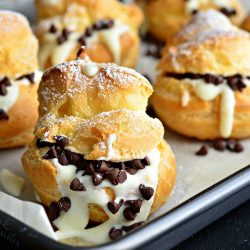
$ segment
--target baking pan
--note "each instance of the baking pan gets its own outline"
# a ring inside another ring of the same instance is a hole
[[[95,247],[74,247],[56,242],[48,238],[27,226],[23,223],[0,211],[0,237],[6,240],[10,239],[9,242],[15,247],[17,242],[31,248],[45,250],[82,249],[86,250],[90,249],[103,250],[122,250],[135,249],[143,246],[143,249],[150,249],[149,243],[163,236],[164,249],[170,249],[214,221],[244,202],[250,199],[250,165],[243,169],[192,198],[181,205],[149,223],[141,228],[127,235],[121,239],[113,242]]]
[[[181,242],[228,212],[250,198],[250,166],[244,167],[250,163],[250,140],[244,141],[245,153],[237,155],[230,153],[220,153],[212,151],[207,157],[199,158],[193,154],[200,146],[200,142],[180,136],[172,132],[167,130],[166,137],[173,149],[176,155],[178,168],[177,171],[177,181],[175,189],[172,196],[167,204],[162,208],[142,227],[119,240],[106,244],[95,247],[74,247],[59,243],[39,233],[26,225],[0,210],[0,243],[2,238],[5,241],[10,243],[15,248],[20,249],[20,245],[25,247],[22,249],[69,249],[98,249],[113,250],[134,249],[138,248],[149,249],[153,241],[160,240],[164,246],[164,249],[169,249]],[[15,150],[6,150],[0,152],[1,165],[0,168],[7,168],[19,175],[24,176],[22,170],[20,159],[24,149],[17,149]],[[0,9],[13,9],[22,12],[32,20],[36,19],[31,0],[23,0],[21,4],[12,4],[16,1],[0,1]],[[143,44],[141,56],[138,69],[140,73],[147,73],[154,79],[155,75],[154,66],[157,62],[151,58],[143,56],[147,48],[148,44]],[[31,184],[20,199],[34,201]],[[244,2],[249,4],[248,0]]]

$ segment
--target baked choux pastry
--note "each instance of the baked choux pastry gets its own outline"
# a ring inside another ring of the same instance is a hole
[[[232,25],[229,20],[222,14],[214,10],[210,10],[206,12],[201,12],[196,15],[191,22],[184,27],[163,50],[163,57],[158,66],[159,72],[152,100],[153,107],[160,118],[164,123],[174,130],[182,134],[200,139],[233,138],[244,138],[250,136],[250,34]]]
[[[48,206],[47,212],[50,220],[56,231],[57,239],[74,245],[85,244],[100,244],[120,237],[145,222],[149,215],[166,202],[173,188],[175,180],[175,158],[170,148],[163,138],[164,128],[159,120],[149,117],[145,112],[148,98],[152,93],[152,87],[146,79],[133,70],[111,64],[99,64],[93,62],[86,58],[61,64],[48,70],[44,74],[39,88],[40,116],[35,131],[35,138],[22,158],[24,169],[34,186],[44,205]]]
[[[164,42],[173,35],[180,30],[183,26],[189,22],[193,15],[200,11],[204,11],[210,9],[215,9],[220,11],[231,19],[232,22],[237,25],[240,25],[244,17],[244,13],[241,5],[239,0],[135,0],[141,6],[144,11],[146,20],[145,27],[146,31],[150,34],[155,38],[159,40]]]
[[[0,148],[8,148],[20,146],[27,144],[33,139],[32,133],[38,117],[38,111],[37,92],[38,84],[40,80],[41,74],[38,70],[38,64],[37,60],[38,52],[38,43],[29,26],[27,19],[23,16],[17,13],[8,11],[0,11],[0,35],[1,39],[0,46],[0,127]]]
[[[248,31],[249,33],[250,31],[250,15],[248,15],[244,21],[242,25],[242,28]]]
[[[139,54],[139,39],[138,32],[139,26],[142,22],[143,18],[142,12],[134,5],[131,6],[120,3],[115,0],[100,0],[96,1],[88,0],[83,1],[70,1],[70,4],[67,3],[65,10],[57,15],[40,21],[35,28],[35,32],[40,42],[39,63],[42,70],[66,61],[70,61],[75,59],[75,55],[81,46],[86,46],[88,54],[92,61],[99,62],[114,62],[120,65],[135,68]],[[39,6],[45,1],[37,1],[37,6]]]

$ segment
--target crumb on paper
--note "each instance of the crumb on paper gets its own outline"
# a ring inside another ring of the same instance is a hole
[[[0,182],[3,188],[10,194],[16,197],[20,195],[25,187],[26,184],[24,179],[21,177],[16,175],[7,169],[2,169],[0,172]]]

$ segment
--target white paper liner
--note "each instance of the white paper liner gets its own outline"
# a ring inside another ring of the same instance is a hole
[[[226,151],[221,153],[210,148],[208,156],[202,157],[196,156],[195,153],[201,146],[201,142],[184,137],[166,129],[166,138],[175,153],[177,161],[177,179],[175,187],[169,202],[157,211],[149,220],[156,218],[179,205],[190,198],[250,164],[250,139],[243,141],[242,143],[245,149],[243,153],[237,154]],[[18,199],[5,194],[0,184],[0,198],[0,209],[42,233],[53,239],[57,239],[54,233],[46,215],[44,209],[41,205],[33,203],[35,200],[34,192],[30,183],[25,176],[20,159],[25,149],[22,148],[13,150],[4,150],[0,151],[0,169],[6,168],[23,177],[28,181],[24,191]],[[156,74],[154,69],[157,63],[153,58],[144,56],[147,46],[143,44],[142,49],[142,56],[139,61],[138,71],[143,74],[147,74],[154,79]],[[14,4],[16,10],[22,10],[24,6],[16,4],[23,1],[2,1],[9,3],[7,8],[11,9]],[[241,0],[248,10],[250,6],[250,2],[247,0]],[[0,3],[0,8],[4,8],[4,3]],[[28,5],[28,0],[24,3]]]

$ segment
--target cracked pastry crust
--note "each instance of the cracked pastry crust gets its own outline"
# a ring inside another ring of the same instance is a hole
[[[4,111],[9,118],[8,120],[4,119],[0,119],[0,148],[8,148],[20,146],[27,144],[33,139],[32,132],[38,117],[37,107],[38,109],[37,92],[38,84],[34,84],[24,82],[28,80],[17,80],[18,77],[33,73],[38,69],[37,55],[38,51],[38,44],[37,40],[33,34],[26,18],[20,14],[8,11],[0,11],[0,35],[1,39],[0,48],[0,77],[1,85],[3,84],[4,78],[12,85],[4,87],[7,90],[0,94],[0,108],[2,112]]]
[[[155,91],[152,98],[153,107],[160,118],[164,123],[174,130],[189,137],[195,137],[199,139],[214,139],[223,137],[244,138],[250,136],[250,104],[249,100],[250,94],[249,80],[250,70],[249,64],[250,56],[247,52],[250,48],[250,37],[248,33],[233,26],[224,16],[217,12],[213,11],[208,11],[197,15],[192,21],[177,34],[165,48],[163,53],[163,57],[158,66],[160,73],[157,78],[155,87]],[[217,85],[207,78],[216,76],[227,78],[228,79],[232,78],[236,81],[237,77],[243,81],[243,88],[238,89],[233,81],[222,82]],[[225,133],[223,133],[222,123],[225,116],[231,120],[224,120],[224,127],[231,123],[231,128]],[[203,88],[207,92],[202,96],[201,92]],[[174,73],[177,77],[172,77],[167,74]],[[200,79],[201,76],[205,77],[207,82],[203,79]],[[212,90],[215,96],[210,96]],[[197,77],[190,77],[191,73]]]
[[[220,10],[221,6],[215,4],[213,0],[209,0],[204,3],[199,3],[199,1],[187,0],[186,1],[182,0],[137,0],[136,2],[141,6],[144,11],[146,21],[145,26],[149,33],[158,40],[165,42],[169,38],[181,29],[184,25],[188,23],[192,17],[192,11],[197,10],[196,5],[199,5],[198,11],[204,11],[210,9],[215,9]],[[244,17],[244,13],[239,0],[228,0],[228,8],[236,10],[236,15],[231,15],[231,20],[235,25],[240,25]],[[195,3],[191,5],[191,2]],[[190,9],[188,6],[190,5]]]
[[[176,174],[176,165],[174,155],[170,147],[164,140],[164,128],[159,120],[149,117],[145,112],[148,98],[152,92],[152,87],[146,79],[133,70],[117,66],[113,64],[95,64],[85,57],[85,59],[62,64],[47,71],[43,76],[39,90],[39,97],[40,105],[39,109],[40,115],[35,131],[35,138],[25,153],[22,158],[24,170],[32,182],[43,203],[48,206],[53,202],[57,202],[62,196],[62,190],[57,181],[59,173],[52,160],[44,159],[48,147],[39,147],[37,140],[42,140],[46,145],[54,142],[57,135],[62,135],[68,139],[66,150],[82,155],[88,162],[105,160],[112,164],[122,162],[127,164],[134,159],[142,159],[153,151],[158,152],[159,156],[159,163],[156,168],[156,178],[158,179],[153,200],[147,216],[155,211],[166,202],[174,186]],[[110,218],[105,207],[96,202],[88,204],[88,213],[90,222],[97,224],[108,222]],[[123,184],[105,186],[100,188],[104,190],[109,202],[114,202],[117,197],[117,190],[122,189]],[[87,76],[85,69],[89,64],[98,68],[91,76]],[[81,238],[74,237],[67,242],[73,244],[83,243]],[[127,178],[137,178],[136,176],[141,170],[133,175],[127,174]],[[84,102],[74,106],[74,101],[78,102],[80,99]],[[110,139],[113,135],[114,139],[110,145]],[[86,185],[86,190],[92,187]],[[148,175],[147,179],[154,178]],[[98,183],[95,188],[99,189]],[[48,90],[50,85],[50,93]],[[140,184],[136,182],[136,186]]]

